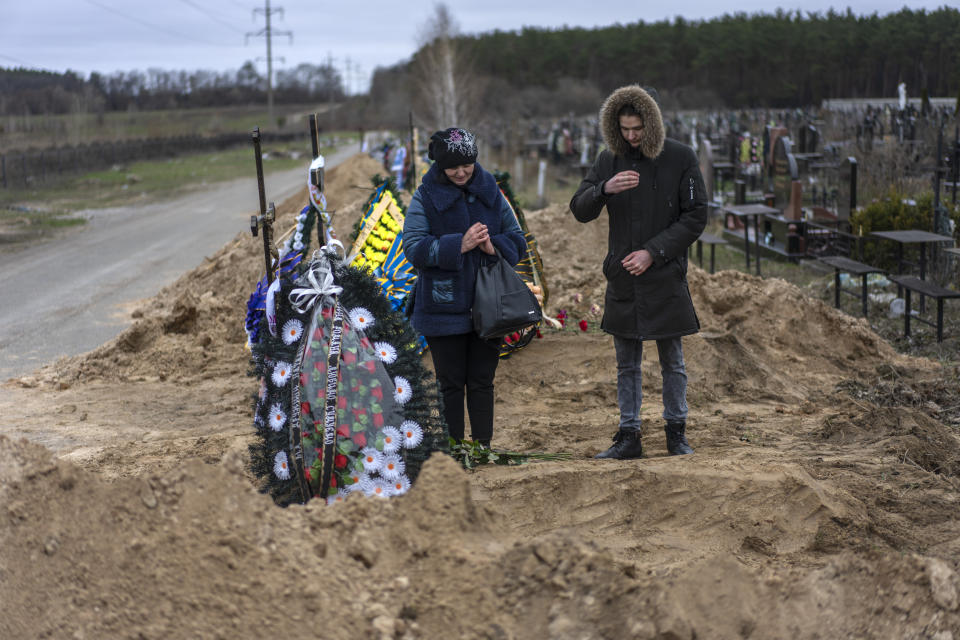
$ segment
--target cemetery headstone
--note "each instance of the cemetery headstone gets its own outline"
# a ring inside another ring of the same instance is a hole
[[[774,195],[775,207],[782,210],[788,207],[791,201],[793,181],[798,180],[798,169],[796,161],[792,153],[792,142],[788,137],[779,136],[774,143],[772,162],[772,191]]]
[[[857,179],[858,165],[855,157],[848,157],[841,161],[839,168],[839,175],[837,203],[837,214],[839,220],[849,220],[851,213],[857,208]]]
[[[713,147],[709,140],[705,138],[700,143],[698,151],[700,171],[704,181],[706,189],[708,201],[713,201],[714,189]]]

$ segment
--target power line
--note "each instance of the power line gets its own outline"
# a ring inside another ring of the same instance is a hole
[[[8,60],[24,66],[24,67],[37,68],[37,66],[19,59],[12,57],[0,54],[0,59]]]
[[[272,119],[273,111],[273,93],[272,66],[273,62],[272,49],[272,35],[288,35],[292,44],[293,36],[292,31],[276,31],[271,28],[271,16],[275,13],[283,14],[283,8],[270,9],[270,0],[265,0],[265,9],[254,8],[254,17],[258,13],[263,13],[265,18],[265,28],[258,32],[249,32],[246,34],[245,41],[251,36],[257,37],[264,36],[266,41],[267,83],[268,107],[268,114]],[[281,56],[280,61],[285,61]]]
[[[220,19],[220,17],[215,14],[210,12],[205,8],[197,4],[191,0],[182,0],[180,1],[192,7],[198,11],[206,15],[206,16],[236,32],[240,33],[244,33],[243,30]]]
[[[207,41],[180,33],[145,21],[100,3],[95,0],[84,0],[88,3],[108,12],[119,16],[148,28],[170,35],[189,40],[192,40],[215,46],[234,46],[221,43],[216,43]]]

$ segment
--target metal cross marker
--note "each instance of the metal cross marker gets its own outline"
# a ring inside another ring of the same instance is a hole
[[[263,230],[263,240],[266,271],[268,284],[272,283],[273,278],[272,267],[274,257],[279,263],[279,255],[273,244],[273,230],[272,226],[275,219],[275,207],[272,201],[268,207],[266,203],[261,147],[261,137],[259,128],[255,128],[252,133],[252,139],[254,146],[258,185],[260,216],[251,216],[250,225],[252,235],[256,237],[260,226]]]

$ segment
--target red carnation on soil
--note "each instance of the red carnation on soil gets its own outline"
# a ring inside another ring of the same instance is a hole
[[[578,325],[581,331],[587,331],[588,325],[587,321],[583,319],[579,321]]]

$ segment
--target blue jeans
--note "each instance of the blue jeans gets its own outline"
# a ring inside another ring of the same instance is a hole
[[[641,431],[642,421],[640,414],[642,400],[641,367],[643,344],[641,340],[622,338],[614,336],[617,364],[617,400],[620,412],[619,429]],[[688,411],[686,396],[687,376],[685,370],[681,337],[656,340],[662,376],[662,398],[664,407],[663,418],[669,422],[685,422]]]

